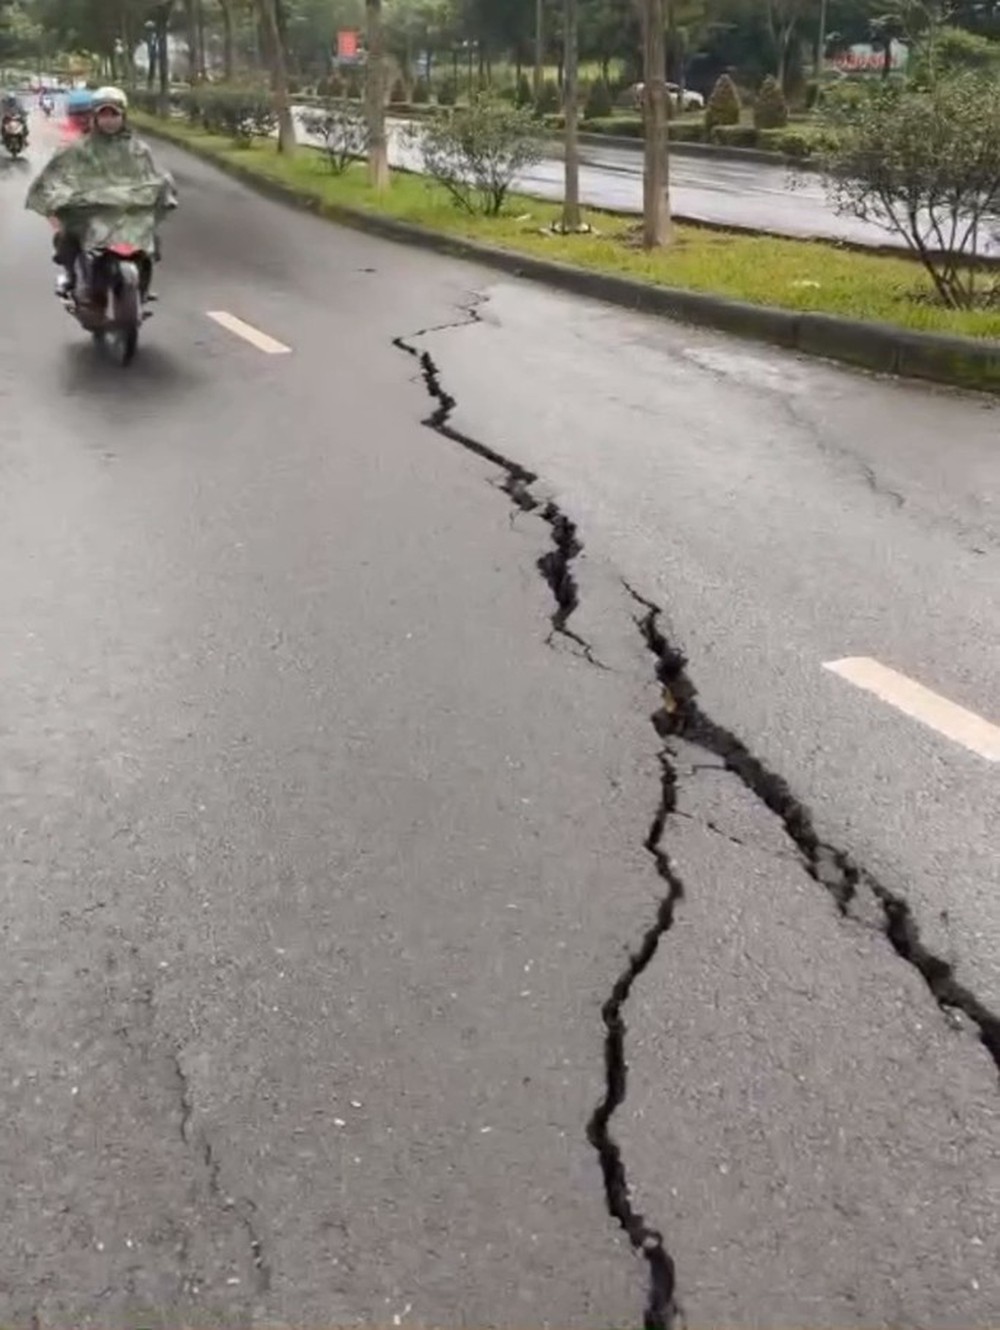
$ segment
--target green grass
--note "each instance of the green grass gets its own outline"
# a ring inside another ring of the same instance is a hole
[[[136,125],[154,128],[179,142],[193,142],[211,154],[328,203],[387,215],[446,233],[645,282],[726,296],[760,305],[826,313],[914,329],[1000,340],[1000,310],[951,311],[934,304],[930,282],[918,265],[908,259],[861,254],[824,243],[732,234],[693,226],[677,226],[672,247],[648,254],[635,244],[636,219],[591,211],[586,215],[597,234],[568,237],[541,234],[559,214],[559,206],[513,195],[501,218],[473,217],[455,208],[443,190],[420,177],[394,172],[391,189],[381,198],[369,188],[363,165],[337,177],[319,154],[304,148],[291,161],[277,154],[271,142],[240,149],[221,137],[135,113]]]

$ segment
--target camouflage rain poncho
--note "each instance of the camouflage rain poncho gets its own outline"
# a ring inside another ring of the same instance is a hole
[[[157,222],[166,211],[175,191],[171,176],[157,168],[148,147],[126,130],[114,136],[94,132],[56,153],[29,188],[25,207],[45,217],[58,216],[67,230],[79,238],[84,248],[97,248],[112,243],[125,243],[152,252]]]

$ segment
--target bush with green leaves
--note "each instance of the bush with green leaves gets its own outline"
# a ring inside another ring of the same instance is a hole
[[[533,102],[533,94],[531,82],[526,74],[522,72],[517,80],[516,103],[519,107],[531,106]]]
[[[345,83],[339,72],[335,70],[321,77],[317,85],[317,93],[320,97],[338,99],[346,95]]]
[[[441,80],[437,90],[437,103],[443,107],[453,107],[457,101],[457,83],[453,76],[447,76]]]
[[[611,116],[614,108],[610,92],[605,81],[599,77],[591,85],[588,91],[584,111],[585,119],[597,119]]]
[[[558,85],[555,80],[545,79],[542,85],[539,98],[535,109],[538,115],[543,115],[557,112],[561,109],[562,100]]]
[[[215,86],[208,85],[191,89],[182,95],[182,108],[190,122],[199,125],[207,131],[230,139],[243,146],[249,146],[255,138],[269,138],[278,127],[278,118],[270,92],[264,89]]]
[[[911,81],[920,88],[928,88],[938,80],[962,73],[976,72],[1000,77],[1000,42],[962,28],[944,26],[928,33],[916,48],[909,71]]]
[[[641,119],[633,115],[612,114],[607,116],[595,119],[584,118],[583,125],[586,131],[615,137],[622,137],[640,139],[644,137],[644,126]]]
[[[430,89],[426,78],[420,76],[416,80],[413,87],[412,96],[412,103],[415,105],[425,105],[429,103],[430,99]]]
[[[769,74],[761,85],[754,104],[754,125],[759,130],[781,129],[787,125],[789,116],[788,106],[783,90],[775,77]]]
[[[469,105],[436,118],[428,126],[413,129],[426,173],[446,189],[457,206],[470,213],[494,217],[500,213],[516,176],[527,167],[536,164],[542,156],[542,131],[530,110],[503,104],[481,93]]]
[[[159,92],[144,88],[132,90],[129,95],[133,106],[142,112],[153,115],[159,114]]]
[[[758,132],[756,128],[750,125],[731,124],[713,125],[709,135],[709,141],[714,144],[731,148],[752,149],[758,147]]]
[[[723,74],[718,79],[709,98],[706,108],[705,117],[706,127],[710,133],[716,126],[735,125],[739,123],[741,111],[740,97],[736,86],[729,74]]]
[[[331,170],[337,175],[343,175],[352,162],[365,157],[368,143],[367,123],[361,107],[344,99],[323,108],[302,113],[301,122],[306,132],[320,144]]]
[[[880,81],[854,109],[831,108],[824,122],[831,137],[820,158],[830,195],[839,212],[877,224],[899,235],[928,271],[941,302],[952,309],[995,302],[1000,294],[995,281],[984,281],[977,260],[984,240],[1000,231],[1000,82],[988,75],[966,74],[936,83],[930,90],[913,89],[892,81]]]
[[[407,102],[407,91],[402,77],[397,77],[393,82],[390,89],[389,98],[390,104],[395,105],[403,104]]]

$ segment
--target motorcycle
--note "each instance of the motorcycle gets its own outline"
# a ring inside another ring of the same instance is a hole
[[[17,159],[26,148],[28,139],[27,126],[23,116],[13,113],[4,114],[0,128],[0,138],[4,147],[13,159]]]
[[[143,250],[126,243],[110,243],[88,251],[77,259],[75,285],[61,296],[65,307],[95,342],[105,347],[122,367],[128,367],[137,352],[141,325],[153,314],[145,307],[155,298],[150,291],[154,258]]]
[[[47,120],[51,118],[54,108],[54,103],[51,97],[44,94],[40,100],[40,107]]]

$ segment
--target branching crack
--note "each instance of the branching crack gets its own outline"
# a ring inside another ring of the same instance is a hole
[[[610,1119],[625,1100],[627,1085],[624,1008],[635,982],[656,954],[660,939],[672,925],[675,905],[683,895],[682,884],[661,844],[666,820],[676,807],[676,777],[665,746],[660,754],[661,795],[644,844],[667,888],[653,923],[616,981],[601,1011],[604,1024],[605,1091],[587,1126],[587,1137],[600,1162],[608,1211],[624,1230],[632,1246],[646,1261],[649,1273],[649,1287],[644,1318],[645,1330],[671,1330],[678,1313],[675,1264],[661,1236],[632,1206],[626,1170],[620,1147],[610,1133]],[[431,328],[410,336],[394,338],[394,345],[418,361],[426,388],[436,407],[423,423],[437,433],[497,466],[505,477],[500,486],[518,510],[535,512],[541,504],[531,491],[538,475],[457,429],[450,422],[457,402],[443,387],[438,368],[429,353],[411,344]],[[566,626],[579,601],[579,590],[571,566],[582,550],[575,523],[549,500],[540,513],[553,532],[553,549],[540,557],[535,565],[554,595],[556,606],[551,617],[552,632],[575,643],[590,663],[600,665],[588,643]],[[479,318],[473,309],[471,322]]]
[[[530,491],[538,479],[537,475],[492,448],[455,427],[451,422],[457,403],[442,385],[439,371],[430,353],[412,344],[426,334],[469,325],[479,321],[478,306],[482,300],[463,307],[469,317],[459,322],[421,329],[408,338],[400,336],[393,339],[393,346],[417,360],[427,392],[435,404],[431,413],[422,423],[440,435],[499,468],[504,478],[499,486],[518,510],[537,513],[552,531],[552,548],[539,558],[536,566],[552,592],[555,602],[551,618],[550,644],[558,637],[570,643],[585,660],[599,668],[607,668],[595,655],[590,644],[567,625],[579,603],[579,590],[572,566],[584,549],[574,522],[552,501],[542,502]]]
[[[267,1293],[271,1287],[272,1271],[266,1257],[264,1244],[256,1222],[257,1206],[247,1197],[236,1198],[226,1194],[221,1183],[221,1166],[210,1140],[194,1127],[194,1106],[190,1082],[178,1055],[174,1053],[171,1059],[181,1107],[180,1136],[185,1145],[198,1155],[206,1171],[208,1192],[222,1209],[233,1214],[245,1233],[253,1265],[257,1294]]]
[[[848,918],[860,888],[867,891],[877,903],[882,915],[882,932],[899,957],[918,970],[938,1005],[947,1013],[962,1013],[972,1024],[1000,1072],[1000,1018],[956,978],[952,964],[931,952],[922,941],[908,901],[877,880],[869,871],[858,866],[846,852],[820,839],[808,808],[797,799],[784,780],[751,753],[741,739],[709,718],[697,703],[697,690],[688,675],[686,657],[669,643],[660,626],[662,609],[626,584],[627,591],[643,612],[636,621],[648,648],[657,660],[657,675],[664,703],[653,719],[662,737],[676,736],[719,759],[759,801],[780,819],[785,831],[798,850],[807,873],[831,895],[841,913]]]
[[[677,813],[677,771],[668,741],[677,736],[718,761],[691,768],[732,772],[780,821],[809,875],[829,892],[842,916],[851,917],[851,906],[862,887],[879,903],[884,921],[882,931],[899,956],[918,970],[943,1010],[963,1013],[973,1024],[1000,1070],[1000,1020],[954,977],[953,967],[924,947],[907,901],[882,885],[845,852],[818,837],[810,811],[796,798],[785,781],[753,754],[739,738],[716,723],[700,708],[684,655],[669,643],[661,627],[662,609],[625,583],[626,590],[642,612],[634,621],[655,661],[662,702],[650,718],[659,738],[660,797],[643,844],[666,888],[654,918],[603,1003],[605,1090],[587,1125],[587,1138],[599,1157],[608,1211],[648,1266],[649,1286],[644,1318],[645,1330],[670,1330],[683,1314],[677,1298],[676,1267],[662,1234],[634,1209],[624,1159],[609,1126],[627,1095],[626,1023],[623,1013],[635,984],[656,956],[662,938],[673,925],[676,907],[684,896],[684,884],[662,842],[668,819]],[[532,491],[538,475],[452,425],[456,401],[442,386],[440,372],[430,353],[412,344],[427,333],[478,323],[477,301],[465,309],[467,319],[394,339],[394,345],[416,360],[434,408],[423,424],[497,467],[504,477],[499,486],[519,511],[538,512],[551,529],[553,547],[537,560],[537,568],[555,597],[550,637],[561,636],[576,645],[590,663],[598,664],[588,643],[566,626],[581,600],[572,565],[583,549],[576,525],[553,501],[541,502]]]

